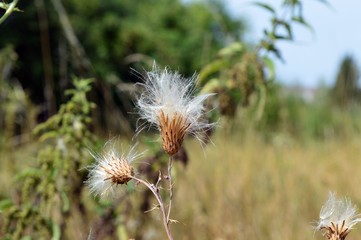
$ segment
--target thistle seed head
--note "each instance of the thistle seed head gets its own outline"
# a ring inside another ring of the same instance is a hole
[[[139,111],[140,117],[151,125],[156,126],[161,133],[163,148],[170,155],[175,154],[183,142],[185,135],[188,134],[195,136],[200,141],[199,134],[214,127],[215,124],[208,122],[205,117],[204,101],[214,94],[205,94],[194,97],[196,76],[189,78],[184,78],[177,72],[168,71],[168,69],[160,70],[154,65],[152,71],[148,72],[144,83],[140,85],[144,86],[144,90],[137,102],[137,106]],[[139,126],[137,132],[139,132],[145,128],[145,124]]]
[[[99,166],[107,175],[108,173],[108,177],[105,178],[104,181],[111,181],[113,185],[114,184],[116,185],[119,184],[125,184],[131,180],[133,178],[131,178],[134,174],[134,170],[132,166],[130,165],[129,164],[127,160],[122,157],[119,159],[113,157],[112,161],[111,161],[106,164],[102,164]]]
[[[134,175],[134,168],[130,165],[133,160],[137,158],[142,154],[137,154],[134,149],[134,147],[130,149],[127,154],[120,154],[112,147],[108,150],[104,150],[104,153],[99,155],[92,154],[96,161],[93,165],[89,167],[89,174],[88,179],[85,183],[90,187],[90,191],[96,195],[100,195],[103,196],[114,192],[116,186],[126,184],[131,180]]]
[[[320,219],[318,223],[317,229],[322,232],[325,237],[330,240],[344,240],[351,230],[354,225],[361,221],[360,215],[357,212],[357,208],[352,204],[350,200],[346,198],[342,199],[343,198],[337,199],[334,193],[330,193],[328,199],[325,204],[321,209],[320,214]]]

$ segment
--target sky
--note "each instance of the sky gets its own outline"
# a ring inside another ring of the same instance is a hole
[[[361,68],[361,0],[328,0],[329,5],[322,4],[319,0],[303,0],[304,5],[303,10],[305,20],[311,24],[315,32],[311,33],[308,29],[298,25],[294,30],[295,42],[279,42],[277,45],[282,53],[285,63],[276,60],[276,68],[277,80],[289,85],[299,85],[309,88],[313,88],[322,85],[333,86],[338,69],[343,57],[349,54],[355,59],[360,70]],[[233,16],[247,20],[248,28],[248,32],[246,36],[246,40],[254,42],[258,40],[262,37],[263,29],[270,26],[270,22],[271,14],[257,6],[252,5],[250,0],[224,0],[227,9]],[[258,2],[263,2],[269,4],[279,11],[281,7],[282,0],[258,0]]]

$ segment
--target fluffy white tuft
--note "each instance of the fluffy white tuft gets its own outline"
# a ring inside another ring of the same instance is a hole
[[[320,219],[318,224],[317,229],[321,230],[327,228],[335,226],[344,226],[344,228],[349,230],[356,224],[361,221],[360,215],[357,213],[357,209],[348,198],[336,198],[336,195],[330,191],[328,199],[325,204],[321,209],[320,214]]]
[[[92,165],[88,167],[89,171],[88,179],[84,183],[89,186],[90,192],[96,196],[98,195],[102,196],[106,196],[110,194],[114,194],[116,185],[111,179],[112,175],[105,169],[116,169],[113,171],[117,171],[119,167],[125,165],[129,166],[135,160],[142,156],[142,153],[138,154],[135,150],[135,146],[130,148],[128,152],[119,153],[114,147],[114,143],[109,146],[105,146],[104,153],[100,154],[90,152],[96,162]]]
[[[171,119],[177,113],[182,115],[186,119],[188,126],[187,133],[196,136],[201,132],[214,127],[214,123],[209,123],[204,117],[204,100],[215,94],[205,94],[197,96],[194,96],[195,90],[195,82],[198,76],[194,75],[190,78],[185,78],[177,72],[173,72],[167,69],[161,70],[160,71],[154,63],[152,71],[148,72],[144,83],[140,85],[144,86],[144,90],[137,102],[140,118],[149,122],[151,125],[156,126],[159,130],[159,115],[161,111]],[[144,129],[144,124],[138,128],[138,132]]]

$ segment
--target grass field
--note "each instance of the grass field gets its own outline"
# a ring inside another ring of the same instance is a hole
[[[356,205],[361,206],[361,147],[361,139],[355,139],[343,140],[331,139],[324,142],[311,142],[301,145],[288,140],[283,142],[265,143],[256,137],[230,136],[219,134],[214,139],[215,146],[208,146],[204,153],[200,151],[197,145],[188,143],[187,147],[191,156],[190,164],[186,170],[178,169],[179,173],[176,183],[176,219],[180,221],[174,228],[179,239],[272,239],[276,240],[303,239],[322,239],[321,235],[313,229],[317,220],[320,209],[327,197],[329,191],[334,191],[340,196],[349,196]],[[347,239],[361,239],[361,230],[353,230]]]
[[[185,143],[190,159],[188,166],[175,165],[174,173],[175,177],[175,197],[172,217],[180,222],[172,225],[172,229],[175,239],[210,239],[221,240],[225,239],[280,240],[323,239],[321,235],[314,230],[320,209],[327,197],[329,191],[334,191],[340,196],[349,196],[357,206],[361,207],[361,138],[357,137],[346,139],[330,139],[323,141],[312,141],[300,143],[280,135],[274,138],[276,140],[266,142],[256,134],[230,134],[220,130],[213,138],[214,145],[208,145],[202,150],[201,146],[193,140],[189,139]],[[15,151],[2,156],[0,178],[2,182],[1,196],[8,196],[13,191],[11,178],[15,172],[32,162],[33,148],[29,146],[20,151]],[[146,232],[144,239],[165,239],[158,210],[144,215],[144,219],[147,225]],[[82,230],[74,228],[74,233],[69,235],[85,240],[90,228]],[[361,239],[361,230],[357,229],[352,231],[348,239]],[[130,197],[134,203],[142,196],[139,191],[135,191]],[[127,219],[122,219],[126,224],[122,231],[126,230],[132,223],[127,224]],[[80,219],[74,216],[74,225]],[[134,237],[129,234],[129,238]]]

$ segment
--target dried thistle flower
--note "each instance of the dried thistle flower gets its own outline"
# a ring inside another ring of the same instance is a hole
[[[131,163],[143,154],[137,154],[133,146],[127,154],[123,153],[121,154],[116,151],[112,145],[110,149],[104,150],[104,154],[92,154],[92,155],[96,161],[96,163],[89,167],[89,174],[88,179],[85,183],[90,187],[90,191],[96,195],[100,195],[103,196],[114,192],[114,188],[118,185],[127,184],[131,180],[134,175],[134,169],[131,165]]]
[[[189,78],[184,78],[177,72],[170,71],[166,68],[160,71],[154,64],[152,71],[148,72],[144,84],[140,84],[146,89],[141,95],[137,103],[141,119],[148,121],[151,125],[155,125],[161,133],[163,149],[170,155],[177,153],[184,140],[185,134],[191,134],[200,140],[199,134],[204,131],[211,128],[215,125],[208,123],[204,116],[204,108],[203,104],[206,99],[213,94],[205,94],[194,97],[196,76]],[[138,132],[145,128],[143,124],[138,130]]]
[[[325,204],[321,209],[320,214],[320,219],[318,223],[317,229],[322,232],[325,237],[330,240],[344,240],[351,230],[354,225],[361,221],[360,215],[357,212],[357,208],[353,205],[349,199],[345,198],[337,199],[334,193],[330,192],[328,199]]]

